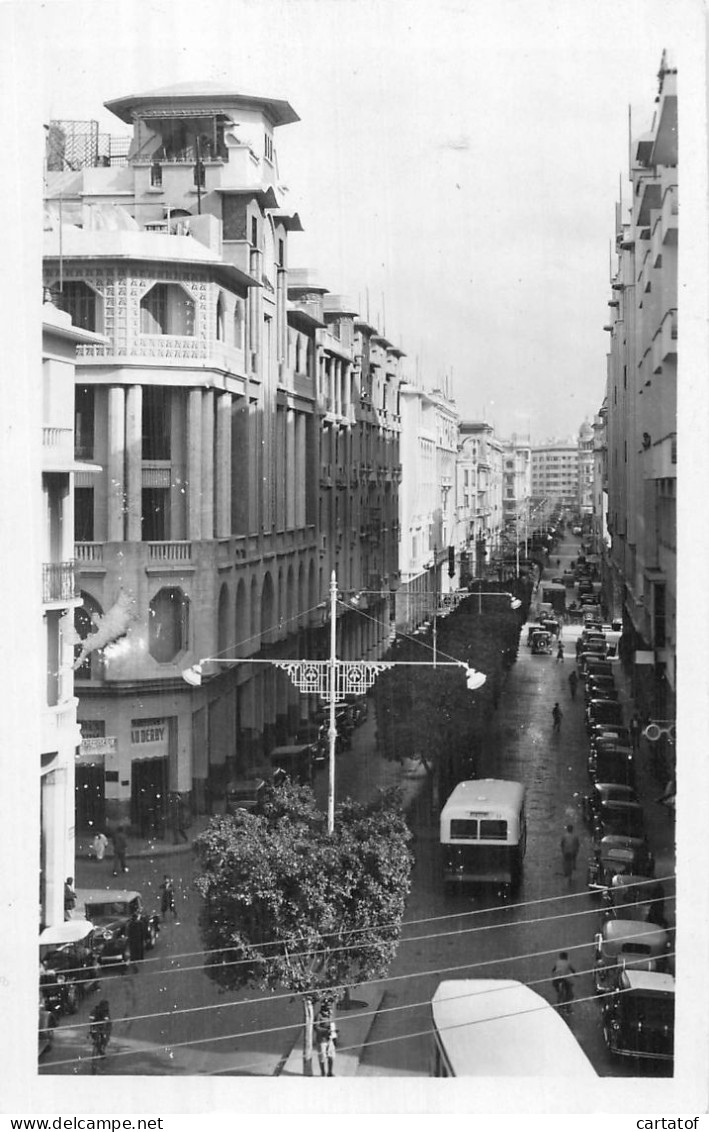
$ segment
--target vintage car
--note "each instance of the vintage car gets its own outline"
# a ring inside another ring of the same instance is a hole
[[[675,978],[670,974],[662,971],[626,969],[620,974],[617,990],[603,1000],[603,1034],[609,1052],[615,1056],[652,1061],[672,1061],[674,1056],[674,1022]]]
[[[605,669],[593,668],[600,663],[610,664],[605,649],[601,652],[592,650],[585,649],[576,655],[576,663],[583,677],[595,671],[599,674],[613,674],[612,667],[608,673]]]
[[[607,658],[599,658],[593,659],[587,654],[585,659],[583,675],[584,680],[595,677],[601,676],[606,677],[614,675],[612,666],[610,662]]]
[[[327,761],[329,749],[328,737],[326,724],[311,724],[302,727],[295,733],[294,744],[310,746],[313,763],[318,764]]]
[[[593,845],[593,851],[588,863],[587,876],[587,887],[593,892],[602,893],[612,885],[614,877],[620,874],[629,874],[651,876],[654,871],[654,858],[644,838],[629,838],[614,834],[608,834]]]
[[[160,928],[160,918],[156,912],[146,913],[141,896],[137,891],[101,889],[77,889],[77,910],[95,926],[93,940],[99,964],[128,964],[130,957],[130,950],[128,940],[128,923],[136,912],[143,927],[145,949],[150,951],[155,945]]]
[[[266,771],[241,779],[232,779],[228,784],[225,791],[225,808],[228,815],[233,815],[240,811],[254,812],[258,808],[267,775]]]
[[[551,634],[545,630],[539,629],[533,634],[531,644],[531,650],[532,654],[552,654]]]
[[[632,838],[645,838],[645,824],[643,808],[637,801],[615,799],[615,800],[606,799],[601,802],[594,817],[593,830],[594,840],[598,842],[605,836],[614,835]]]
[[[99,970],[94,937],[95,927],[88,919],[71,919],[43,929],[39,937],[40,993],[47,1008],[57,1016],[74,1014],[82,998],[99,987]]]
[[[666,971],[672,947],[670,932],[655,925],[632,920],[611,919],[605,922],[594,938],[594,957],[593,980],[596,993],[606,993],[617,989],[621,975],[625,970]]]
[[[589,742],[592,749],[600,743],[613,743],[617,746],[631,748],[631,739],[629,729],[621,724],[609,724],[600,724],[593,728],[589,736]]]
[[[269,757],[272,779],[276,784],[285,777],[289,778],[294,784],[307,785],[312,784],[314,767],[313,748],[311,744],[291,744],[277,747],[272,750]]]
[[[636,776],[635,763],[632,750],[615,744],[611,741],[603,741],[599,740],[591,747],[587,763],[588,774],[592,783],[598,782],[615,783],[636,788]]]
[[[626,784],[602,781],[595,781],[591,790],[582,798],[582,804],[584,820],[592,826],[602,804],[608,801],[625,801],[638,802],[637,796],[634,788]]]
[[[589,736],[596,725],[609,723],[616,725],[623,725],[623,709],[620,702],[595,698],[588,701],[585,711],[586,726]]]
[[[653,878],[626,873],[613,876],[611,884],[603,893],[603,919],[636,920],[655,924],[661,927],[667,927],[665,915],[665,892],[662,884]]]
[[[527,633],[526,644],[529,649],[531,647],[535,633],[543,631],[543,626],[539,623],[531,623],[527,625]]]
[[[587,677],[584,682],[584,699],[586,704],[595,699],[618,701],[620,696],[619,690],[615,686],[612,678],[604,677]]]

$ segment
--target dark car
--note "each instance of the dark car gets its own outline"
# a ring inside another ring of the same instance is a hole
[[[587,823],[593,824],[596,816],[602,804],[608,801],[627,801],[634,802],[638,801],[635,790],[632,786],[615,782],[595,781],[589,793],[584,796],[582,801],[584,818]]]
[[[307,785],[312,784],[314,767],[313,749],[311,744],[291,744],[277,747],[271,751],[269,758],[273,782],[277,784],[279,780],[288,777],[294,784]]]
[[[612,724],[607,723],[600,723],[593,728],[589,736],[590,747],[593,749],[600,743],[610,743],[620,747],[631,748],[631,739],[629,729],[623,725]]]
[[[624,969],[619,976],[617,988],[602,1002],[603,1034],[609,1052],[616,1056],[652,1062],[671,1062],[674,1058],[674,1017],[675,981],[673,975],[661,971]]]
[[[645,824],[642,806],[637,801],[619,800],[602,800],[594,816],[594,838],[599,841],[605,836],[614,835],[632,838],[645,838]]]
[[[584,665],[583,675],[585,679],[598,676],[609,676],[613,677],[613,667],[609,659],[599,657],[595,658],[587,656]]]
[[[594,699],[601,699],[617,701],[619,698],[619,691],[615,686],[612,678],[597,678],[586,679],[584,686],[584,697],[586,704]]]
[[[620,785],[626,785],[635,788],[636,777],[634,760],[632,751],[625,748],[601,745],[590,754],[588,761],[588,772],[592,782],[616,783]]]
[[[128,939],[128,924],[136,912],[143,927],[145,949],[150,951],[155,945],[160,928],[160,918],[156,912],[146,913],[141,896],[137,891],[101,889],[77,889],[77,911],[94,925],[93,944],[100,964],[128,963],[130,959],[130,949]]]
[[[262,774],[254,774],[249,777],[241,779],[232,779],[228,784],[225,791],[225,805],[226,813],[232,816],[239,811],[255,812],[258,808],[267,775],[266,771]]]
[[[45,1006],[57,1016],[75,1014],[81,998],[98,988],[98,966],[94,924],[86,920],[72,918],[44,929],[39,935],[40,990]]]
[[[610,886],[603,891],[604,910],[603,915],[605,919],[635,920],[667,928],[667,921],[665,915],[665,891],[663,886],[658,880],[624,872],[613,877]]]
[[[329,749],[327,726],[323,724],[312,724],[301,728],[296,732],[294,743],[298,745],[310,745],[312,762],[318,764],[327,761]]]
[[[591,699],[586,706],[586,725],[589,735],[595,725],[608,723],[619,725],[623,725],[623,710],[621,704],[616,701],[596,699]]]

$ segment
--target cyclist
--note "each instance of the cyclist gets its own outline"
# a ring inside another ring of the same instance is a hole
[[[93,1044],[95,1055],[100,1056],[104,1054],[111,1036],[112,1025],[108,1000],[102,999],[91,1012],[90,1019],[89,1037]]]
[[[561,951],[552,969],[552,983],[557,995],[557,1005],[561,1007],[566,1006],[571,1010],[571,1003],[574,997],[573,986],[574,977],[576,973],[569,961],[567,951]]]

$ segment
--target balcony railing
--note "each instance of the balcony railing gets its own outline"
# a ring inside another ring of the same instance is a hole
[[[69,562],[49,563],[43,563],[43,603],[50,603],[72,601],[79,596],[76,566],[74,560]]]
[[[152,562],[171,562],[180,561],[189,562],[191,559],[192,546],[190,541],[167,541],[165,542],[148,542],[148,548],[149,560]]]
[[[75,556],[78,563],[99,563],[103,561],[103,543],[99,542],[82,542],[75,544]]]

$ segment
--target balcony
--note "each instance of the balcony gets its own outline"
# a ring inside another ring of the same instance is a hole
[[[43,563],[43,604],[65,605],[74,601],[79,597],[77,572],[74,560],[68,562],[50,563]]]
[[[190,563],[192,558],[192,541],[160,541],[160,542],[147,542],[148,552],[148,560],[151,565],[165,563]]]
[[[662,202],[661,221],[660,228],[662,235],[662,243],[666,245],[677,245],[678,239],[678,205],[676,187],[670,187],[665,192]]]
[[[72,469],[74,461],[73,429],[49,426],[42,426],[42,465],[44,471],[67,471]]]
[[[103,543],[99,542],[83,542],[75,544],[75,557],[80,569],[86,564],[103,564]]]

